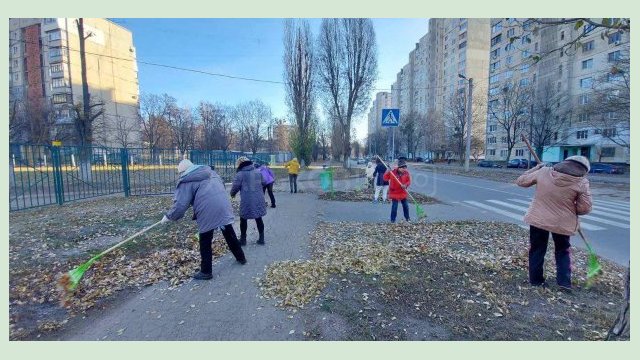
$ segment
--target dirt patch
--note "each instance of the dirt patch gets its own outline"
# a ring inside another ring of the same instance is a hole
[[[33,339],[48,332],[60,330],[73,317],[84,312],[120,292],[167,280],[171,286],[177,286],[188,280],[199,265],[199,254],[197,242],[197,224],[191,220],[193,210],[188,210],[183,220],[165,225],[160,225],[98,261],[86,272],[73,296],[65,304],[61,303],[61,294],[56,285],[60,276],[84,262],[94,255],[159,220],[172,203],[171,196],[156,197],[110,197],[10,213],[9,270],[9,282],[10,340]],[[225,241],[217,231],[214,235],[214,257],[220,257],[227,251]],[[237,214],[239,201],[235,200],[232,204]]]
[[[261,282],[265,294],[280,300],[279,305],[285,308],[302,308],[307,326],[305,333],[308,338],[333,340],[602,340],[613,323],[623,299],[623,279],[625,268],[600,258],[604,271],[592,287],[586,288],[586,253],[578,248],[572,252],[574,292],[566,293],[553,284],[546,288],[530,287],[527,280],[527,253],[528,233],[517,225],[493,222],[459,221],[451,222],[401,224],[378,224],[364,227],[359,223],[320,223],[312,234],[313,258],[297,264],[294,272],[277,270],[281,267],[291,266],[291,262],[271,264]],[[555,277],[554,251],[548,251],[545,263],[545,275],[551,285]]]

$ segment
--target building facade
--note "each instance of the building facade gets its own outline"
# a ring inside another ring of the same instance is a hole
[[[79,35],[76,19],[66,18],[19,18],[9,20],[10,56],[10,98],[28,122],[34,123],[34,113],[47,119],[46,133],[36,140],[47,143],[51,140],[62,140],[64,144],[74,144],[73,120],[75,115],[74,107],[82,103],[83,95],[82,90]],[[139,146],[138,104],[139,92],[136,56],[132,35],[130,31],[106,19],[86,18],[84,22],[87,81],[92,103],[103,103],[104,114],[93,122],[93,144],[105,146]],[[30,132],[37,129],[27,126],[24,133],[15,140],[36,141]]]

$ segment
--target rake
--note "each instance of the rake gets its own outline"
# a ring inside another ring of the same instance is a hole
[[[413,202],[416,208],[416,214],[419,220],[420,219],[426,217],[426,213],[422,207],[415,199],[407,189],[405,189],[406,192]],[[378,156],[377,158],[380,159],[380,160],[387,169],[390,169],[390,173],[396,181],[400,184],[401,184],[399,180],[395,175],[389,166]]]
[[[586,237],[582,231],[581,227],[578,224],[578,232],[580,236],[584,242],[587,248],[588,253],[587,270],[587,286],[589,286],[594,278],[602,272],[602,268],[598,260],[596,253],[592,249]],[[521,139],[525,142],[530,152],[534,157],[538,164],[542,163],[539,158],[536,152],[532,148],[529,142],[524,135],[521,135]]]
[[[142,234],[148,231],[161,223],[161,221],[149,226],[138,232],[128,238],[93,257],[88,261],[82,264],[76,268],[71,270],[60,279],[59,284],[68,292],[75,290],[84,274],[90,266],[102,257]]]

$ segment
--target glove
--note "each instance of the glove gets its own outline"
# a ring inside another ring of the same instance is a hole
[[[170,221],[172,221],[165,215],[164,215],[161,221],[161,224],[166,223]]]

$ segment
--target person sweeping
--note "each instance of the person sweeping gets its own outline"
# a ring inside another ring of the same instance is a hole
[[[285,163],[284,166],[288,171],[289,178],[290,188],[291,193],[297,193],[297,178],[299,173],[300,167],[300,165],[297,158],[294,157],[291,161]]]
[[[228,247],[238,262],[242,264],[246,264],[246,259],[232,225],[234,218],[232,206],[224,188],[223,182],[219,175],[208,166],[194,165],[189,159],[183,159],[178,166],[179,178],[176,187],[173,206],[164,216],[161,222],[177,221],[183,217],[187,209],[192,205],[194,214],[193,219],[198,223],[199,241],[201,260],[200,271],[192,277],[197,280],[208,280],[212,278],[212,245],[213,233],[216,228],[221,230]]]
[[[246,243],[247,229],[249,219],[255,219],[259,234],[259,238],[256,244],[265,245],[264,230],[264,225],[262,217],[266,215],[266,206],[264,198],[263,187],[266,185],[261,173],[255,168],[251,160],[243,156],[236,161],[237,172],[233,182],[230,195],[233,197],[239,192],[241,196],[240,209],[240,227],[241,231],[240,244],[245,247]]]
[[[275,176],[273,172],[269,167],[268,161],[263,163],[257,163],[256,168],[261,174],[263,178],[265,184],[263,187],[263,193],[264,195],[268,190],[268,194],[271,202],[271,208],[276,208],[276,203],[273,191],[273,186],[275,182]]]
[[[411,177],[407,167],[406,160],[400,159],[397,164],[397,168],[393,170],[385,172],[382,180],[389,182],[389,193],[388,195],[392,202],[391,214],[390,219],[392,223],[395,223],[397,215],[398,202],[402,203],[403,212],[405,220],[408,222],[410,221],[408,201],[407,200],[408,194],[407,190],[411,183]]]
[[[592,209],[592,199],[589,182],[586,176],[590,169],[589,160],[583,156],[571,156],[552,167],[546,167],[543,162],[523,173],[516,181],[517,186],[526,187],[536,185],[534,197],[524,218],[525,222],[530,225],[529,274],[529,283],[534,286],[546,286],[543,269],[550,232],[555,244],[556,278],[557,284],[561,289],[569,291],[572,289],[571,274],[570,238],[579,228],[578,215],[588,214]]]

